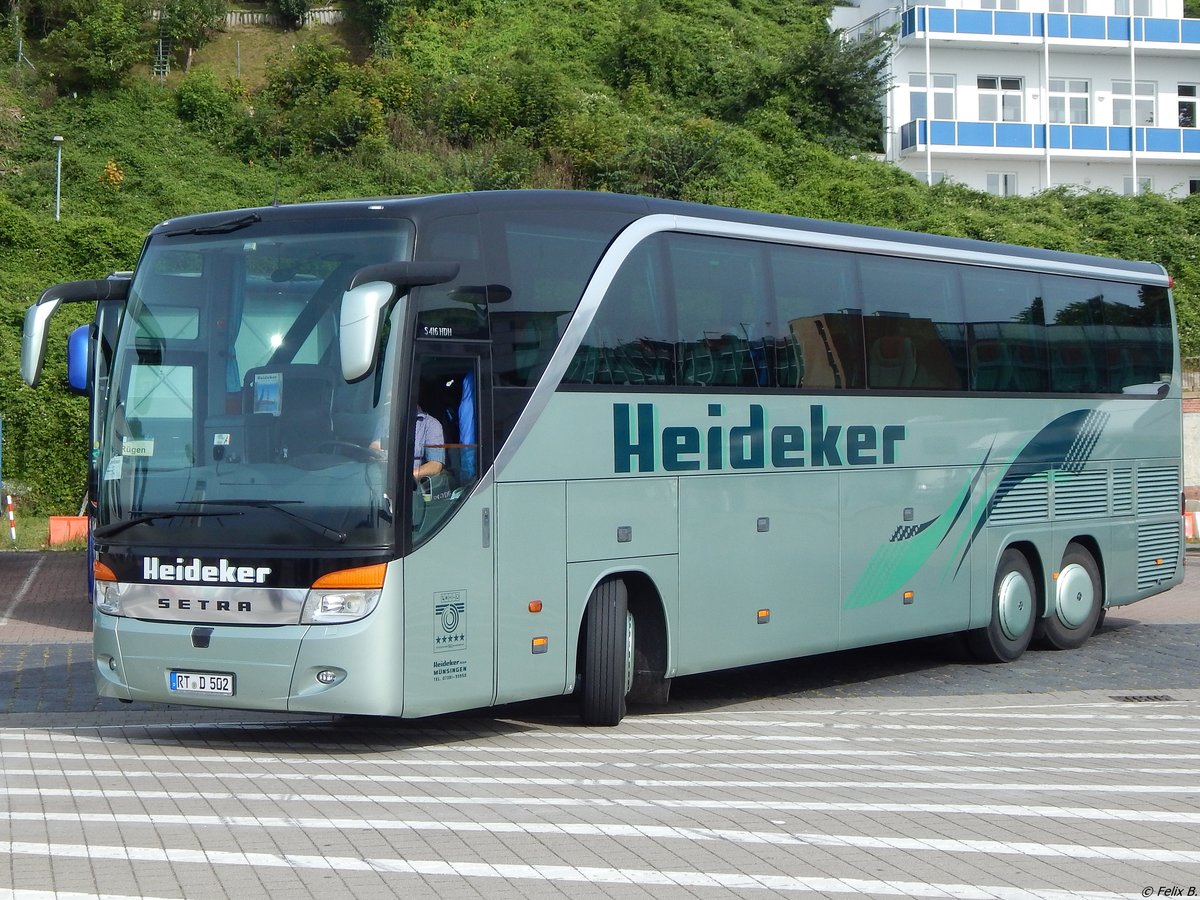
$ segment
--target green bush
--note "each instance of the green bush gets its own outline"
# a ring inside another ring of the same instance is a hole
[[[236,107],[235,97],[220,85],[215,74],[210,70],[200,70],[187,74],[180,83],[175,94],[177,111],[180,118],[210,132],[221,132],[228,127]]]

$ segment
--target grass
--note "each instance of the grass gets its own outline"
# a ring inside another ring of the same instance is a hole
[[[42,550],[86,550],[86,538],[55,545],[49,544],[49,517],[15,515],[16,541],[12,540],[7,516],[3,521],[3,529],[0,533],[0,551],[15,550],[37,551]]]
[[[349,22],[332,26],[310,25],[299,31],[289,30],[273,26],[242,26],[228,28],[194,53],[191,65],[193,69],[210,69],[223,83],[226,78],[237,78],[248,90],[260,87],[265,83],[268,64],[273,58],[280,57],[289,52],[300,42],[321,39],[346,49],[354,60],[361,62],[366,53],[363,37]],[[176,87],[184,75],[182,65],[173,65],[165,83]]]

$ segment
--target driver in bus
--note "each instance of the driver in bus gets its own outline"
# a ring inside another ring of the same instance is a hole
[[[444,434],[440,421],[427,413],[417,404],[414,428],[415,433],[412,475],[415,483],[423,478],[431,478],[441,473],[445,465]],[[384,442],[384,435],[378,434],[369,445],[372,449],[382,451]]]

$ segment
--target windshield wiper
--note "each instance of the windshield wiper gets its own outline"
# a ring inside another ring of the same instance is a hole
[[[245,499],[231,499],[227,500],[212,500],[182,501],[190,505],[207,506],[240,506],[273,510],[290,518],[309,530],[337,543],[344,543],[348,534],[330,528],[315,520],[287,509],[283,504],[298,503],[302,501],[290,500],[277,501]],[[206,512],[199,515],[223,515],[218,512]]]
[[[170,237],[190,235],[205,235],[229,233],[262,221],[261,216],[256,213],[251,213],[235,219],[213,225],[167,232],[166,236]]]
[[[98,527],[92,532],[96,538],[106,538],[117,534],[131,527],[161,519],[181,517],[196,517],[200,516],[209,517],[227,515],[245,515],[240,512],[209,512],[162,511],[144,513],[130,519]]]

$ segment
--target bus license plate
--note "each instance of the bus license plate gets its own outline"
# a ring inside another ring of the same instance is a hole
[[[234,692],[233,688],[234,680],[232,674],[170,671],[170,691],[179,692],[224,695],[232,696]]]

